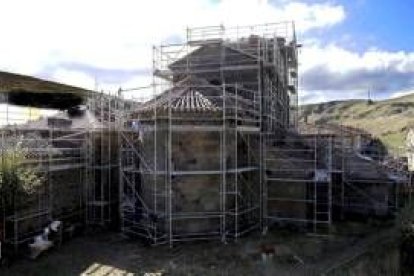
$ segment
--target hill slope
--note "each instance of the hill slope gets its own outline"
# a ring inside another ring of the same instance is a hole
[[[302,123],[307,120],[308,123],[322,124],[327,123],[341,124],[364,129],[380,139],[386,145],[390,148],[394,148],[404,146],[405,137],[409,127],[414,126],[414,94],[401,97],[381,101],[369,102],[361,100],[335,101],[324,103],[305,105],[301,106],[300,111],[299,119]]]

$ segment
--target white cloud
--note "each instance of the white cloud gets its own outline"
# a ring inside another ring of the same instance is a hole
[[[348,50],[335,44],[322,45],[318,41],[312,40],[305,42],[300,57],[301,94],[302,102],[309,102],[326,101],[334,99],[366,98],[368,89],[374,92],[388,93],[391,91],[397,90],[402,86],[410,86],[414,85],[414,52],[408,52],[402,51],[392,52],[373,48],[361,53]],[[395,93],[395,95],[402,95],[400,90]]]
[[[52,78],[57,81],[63,83],[70,85],[76,84],[77,85],[84,88],[91,89],[91,90],[95,89],[96,84],[96,80],[92,77],[85,73],[73,70],[68,70],[59,68],[53,73]]]
[[[345,18],[345,9],[341,6],[334,6],[327,4],[318,4],[310,5],[302,3],[290,3],[285,7],[284,12],[282,16],[289,20],[289,18],[296,21],[300,31],[306,31],[312,29],[332,26],[344,20]]]
[[[100,76],[78,68],[65,68],[62,64],[83,64],[93,68],[116,70],[134,70],[152,67],[152,45],[173,38],[185,39],[185,27],[206,26],[224,24],[228,26],[255,24],[295,20],[299,35],[305,34],[310,30],[328,28],[343,21],[346,16],[343,6],[334,4],[328,0],[324,3],[310,4],[299,1],[280,1],[275,5],[266,0],[223,0],[214,4],[208,0],[154,0],[145,2],[132,0],[67,0],[63,1],[49,0],[1,0],[0,5],[0,31],[2,38],[0,45],[0,69],[31,75],[45,74],[58,81],[91,89],[97,84],[98,89],[116,91],[120,87],[125,88],[147,86],[151,81],[151,74],[141,75],[117,83],[100,81]],[[388,85],[391,79],[380,76],[390,74],[407,78],[407,74],[414,73],[414,52],[391,52],[373,48],[363,53],[359,53],[348,50],[334,43],[322,45],[316,39],[305,41],[300,58],[300,72],[305,80],[302,84],[301,98],[307,101],[326,101],[331,99],[361,97],[369,87]],[[319,74],[318,79],[305,78],[323,67],[323,74]],[[135,93],[138,96],[151,94],[147,90]]]
[[[336,90],[311,90],[313,91],[305,90],[301,90],[300,93],[299,103],[300,105],[304,104],[308,104],[326,102],[334,100],[340,100],[363,99],[367,99],[368,95],[368,90],[364,89],[355,89],[351,90],[344,91]]]
[[[308,4],[297,2],[283,2],[279,6],[271,5],[267,0],[223,0],[215,4],[207,0],[182,0],[178,1],[160,0],[143,1],[127,0],[68,0],[64,1],[48,0],[1,0],[0,32],[3,38],[0,44],[0,69],[27,74],[36,75],[48,68],[58,68],[56,72],[50,74],[53,78],[76,85],[86,85],[90,87],[91,78],[69,70],[58,69],[61,63],[79,63],[99,68],[131,70],[151,66],[152,58],[151,46],[174,36],[184,38],[186,26],[218,25],[222,23],[232,25],[241,25],[283,21],[284,20],[296,20],[299,32],[305,32],[311,29],[329,27],[345,19],[345,12],[342,6],[327,3],[323,4]]]
[[[139,75],[141,76],[134,77],[121,85],[117,84],[103,83],[98,83],[98,89],[103,88],[110,91],[117,91],[121,89],[123,97],[129,99],[133,99],[137,101],[143,102],[148,100],[153,97],[157,90],[156,88],[151,85],[152,76],[148,75]]]
[[[396,52],[390,52],[377,49],[371,49],[361,54],[343,48],[334,44],[330,44],[326,46],[322,46],[317,44],[304,46],[300,56],[301,70],[305,71],[316,66],[322,66],[327,68],[334,73],[342,73],[357,69],[372,70],[376,70],[380,69],[385,70],[393,69],[402,72],[414,72],[414,52],[406,52],[402,51]]]

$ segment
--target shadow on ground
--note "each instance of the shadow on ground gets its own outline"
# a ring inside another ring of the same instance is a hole
[[[47,253],[36,260],[18,260],[10,268],[0,268],[0,275],[5,276],[32,275],[36,276],[61,275],[143,275],[147,273],[155,273],[171,275],[318,275],[326,269],[335,264],[335,255],[338,262],[353,255],[353,250],[360,248],[363,240],[368,238],[375,243],[375,236],[371,233],[378,232],[378,228],[368,235],[319,237],[285,231],[273,231],[265,236],[257,233],[227,244],[223,244],[219,241],[180,244],[172,249],[167,246],[150,247],[139,241],[128,240],[115,233],[104,233],[78,237]],[[261,252],[264,245],[276,248],[273,257],[264,261]],[[386,231],[382,235],[389,235]]]

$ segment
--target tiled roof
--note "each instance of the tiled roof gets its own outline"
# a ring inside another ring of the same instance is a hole
[[[166,90],[160,95],[154,99],[144,104],[139,108],[139,112],[151,111],[155,108],[162,111],[168,111],[169,107],[171,107],[171,111],[176,112],[213,112],[221,110],[222,101],[219,95],[221,95],[221,90],[217,87],[199,79],[189,77],[176,84],[171,88]]]
[[[185,89],[178,97],[171,96],[172,99],[165,102],[161,105],[166,111],[170,105],[173,111],[177,111],[186,112],[184,111],[193,112],[217,111],[221,109],[214,103],[200,92],[190,87]]]

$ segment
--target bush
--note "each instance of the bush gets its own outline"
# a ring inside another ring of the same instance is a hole
[[[5,214],[9,214],[14,211],[25,207],[30,201],[31,196],[35,194],[43,184],[43,179],[34,169],[30,168],[23,164],[26,159],[26,151],[18,145],[17,146],[11,147],[7,149],[3,149],[0,159],[0,198],[1,196],[0,206],[5,212]]]

